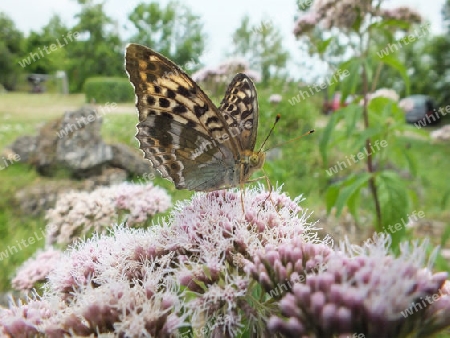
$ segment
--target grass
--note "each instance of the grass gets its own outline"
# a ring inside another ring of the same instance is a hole
[[[318,211],[325,209],[324,192],[329,180],[319,154],[318,145],[321,135],[320,129],[315,133],[295,142],[286,144],[276,149],[277,154],[266,162],[264,169],[273,184],[283,184],[283,191],[294,197],[304,193],[306,199],[301,206]],[[0,150],[19,136],[34,134],[43,123],[53,118],[59,117],[65,110],[75,110],[85,103],[83,95],[17,94],[2,94],[0,98]],[[449,212],[443,211],[442,204],[450,178],[450,174],[447,169],[450,165],[450,150],[446,144],[438,143],[434,144],[427,140],[405,137],[398,141],[410,145],[410,149],[418,159],[418,179],[412,183],[423,192],[417,203],[429,218],[448,220]],[[13,245],[18,246],[21,240],[42,232],[45,226],[44,217],[32,217],[20,214],[14,198],[15,193],[20,189],[45,179],[39,177],[32,168],[24,164],[16,163],[0,172],[0,254]],[[268,142],[266,148],[301,135],[305,131],[314,127],[316,120],[325,118],[320,115],[317,102],[321,97],[315,97],[292,107],[286,100],[295,95],[295,90],[284,94],[285,99],[278,105],[271,105],[268,101],[270,92],[262,90],[259,94],[260,108],[258,147],[267,134],[272,125],[276,114],[280,113],[283,117]],[[104,115],[102,135],[107,143],[121,142],[136,148],[138,144],[134,136],[136,132],[135,126],[137,119],[133,104],[119,106],[113,111]],[[0,257],[0,266],[4,273],[0,275],[0,291],[10,290],[10,280],[18,266],[38,248],[43,246],[44,240],[40,239],[35,243],[24,248],[16,253],[12,252],[6,257]],[[170,182],[157,178],[154,183],[167,189],[175,201],[187,198],[193,193],[176,190]]]

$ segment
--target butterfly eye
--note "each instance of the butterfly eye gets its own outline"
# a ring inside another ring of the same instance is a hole
[[[257,155],[255,154],[254,154],[250,156],[249,161],[251,166],[256,166],[258,164],[259,160]]]

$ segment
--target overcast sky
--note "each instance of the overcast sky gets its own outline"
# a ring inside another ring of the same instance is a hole
[[[201,16],[208,36],[206,50],[202,62],[206,65],[214,66],[223,59],[231,40],[232,33],[239,25],[241,18],[248,13],[255,24],[263,20],[268,20],[280,29],[285,37],[284,45],[291,53],[295,61],[305,57],[298,52],[298,45],[292,34],[294,18],[296,11],[296,0],[228,0],[224,1],[200,0],[180,0],[191,8],[194,13]],[[72,26],[75,22],[73,16],[80,11],[75,0],[0,0],[0,11],[5,13],[11,17],[19,29],[27,33],[31,30],[38,30],[47,23],[53,13],[60,15],[67,24]],[[445,0],[387,0],[391,8],[400,5],[408,5],[419,11],[427,19],[431,21],[432,33],[438,33],[442,31],[441,9]],[[123,25],[126,21],[127,14],[139,3],[144,0],[106,0],[106,8],[107,14],[116,19]],[[167,3],[167,0],[161,0],[160,3]]]

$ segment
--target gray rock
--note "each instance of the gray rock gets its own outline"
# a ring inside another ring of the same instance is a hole
[[[38,172],[49,177],[55,175],[57,171],[62,169],[68,172],[75,177],[85,177],[95,175],[99,175],[103,169],[103,165],[112,159],[112,151],[111,147],[103,142],[100,131],[102,122],[102,117],[93,109],[87,106],[77,111],[70,112],[66,112],[62,118],[50,122],[42,127],[37,138],[37,143],[33,163],[36,167]]]
[[[111,166],[119,168],[126,170],[129,174],[136,175],[142,175],[154,171],[149,161],[144,159],[142,155],[125,145],[121,144],[115,144],[111,145],[113,156],[112,160],[109,162]]]
[[[20,158],[19,161],[24,163],[28,163],[33,155],[36,149],[37,141],[37,137],[35,136],[21,136],[16,139],[8,148],[12,150],[15,154],[18,154]]]
[[[101,133],[102,117],[94,110],[88,107],[84,107],[79,110],[74,112],[66,112],[61,121],[56,148],[55,159],[58,163],[74,172],[90,170],[98,167],[112,159],[112,150],[110,146],[104,143],[101,137]]]
[[[60,118],[48,122],[41,127],[37,136],[24,136],[20,137],[6,149],[10,155],[18,154],[22,162],[29,163],[34,166],[39,174],[50,177],[57,176],[76,178],[88,178],[101,175],[104,170],[110,168],[116,168],[125,170],[128,176],[133,175],[142,175],[153,171],[149,161],[145,160],[140,152],[125,145],[119,144],[110,145],[105,143],[101,136],[102,116],[93,108],[88,105],[78,110],[67,112]]]

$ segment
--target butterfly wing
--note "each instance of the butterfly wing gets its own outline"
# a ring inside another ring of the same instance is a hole
[[[241,149],[253,151],[256,142],[259,111],[257,97],[257,92],[252,80],[246,74],[238,73],[233,79],[229,85],[219,108],[224,117],[225,120],[228,124],[229,128],[238,128],[238,135],[237,139],[240,145]]]
[[[172,180],[175,184],[176,188],[203,191],[215,190],[223,186],[236,186],[239,182],[239,175],[240,166],[236,166],[241,150],[221,113],[201,89],[196,85],[194,81],[177,66],[168,59],[146,47],[135,44],[129,44],[126,49],[125,66],[130,80],[134,87],[136,96],[136,106],[139,112],[139,121],[136,135],[145,156],[160,173],[164,177]]]

